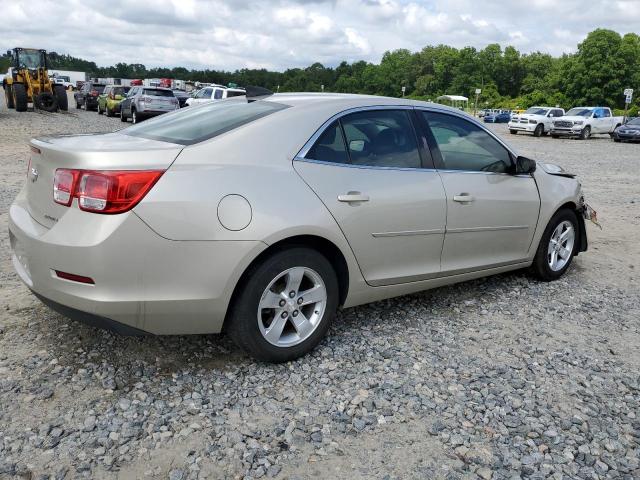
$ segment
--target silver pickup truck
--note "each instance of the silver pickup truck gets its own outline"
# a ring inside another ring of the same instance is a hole
[[[584,140],[595,134],[606,134],[613,135],[614,130],[619,126],[623,124],[623,117],[614,117],[609,107],[574,107],[563,116],[555,119],[552,124],[550,133],[553,138],[558,138],[562,136],[575,137]]]

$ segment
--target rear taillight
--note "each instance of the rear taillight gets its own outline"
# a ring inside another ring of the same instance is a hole
[[[148,192],[158,180],[165,171],[97,171],[58,169],[55,174],[54,181],[54,201],[60,204],[69,206],[74,198],[78,198],[78,204],[81,210],[98,213],[111,214],[123,213],[133,208]]]

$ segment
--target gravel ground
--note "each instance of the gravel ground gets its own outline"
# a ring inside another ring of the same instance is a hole
[[[640,145],[615,144],[605,137],[582,141],[508,135],[505,125],[492,126],[524,154],[561,165],[580,175],[588,201],[599,211],[604,230],[588,227],[591,245],[587,253],[579,256],[566,276],[555,283],[540,283],[519,272],[475,281],[342,311],[323,344],[312,354],[287,365],[256,364],[221,336],[128,339],[71,322],[42,306],[19,281],[11,268],[6,211],[25,178],[29,138],[45,133],[107,131],[122,128],[121,121],[82,111],[51,115],[1,110],[0,115],[0,265],[0,478],[168,478],[172,480],[203,478],[496,479],[563,479],[640,478],[640,290],[638,285],[640,204]]]

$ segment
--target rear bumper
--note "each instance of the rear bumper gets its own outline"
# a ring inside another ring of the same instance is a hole
[[[233,289],[248,263],[267,246],[259,241],[171,241],[158,236],[133,212],[117,215],[100,215],[83,212],[72,206],[51,229],[44,228],[29,215],[22,192],[9,210],[9,230],[14,268],[24,283],[47,304],[60,305],[65,315],[84,318],[89,323],[108,326],[117,331],[135,331],[156,334],[196,334],[220,332]],[[93,285],[59,278],[55,270],[89,277],[95,281]]]

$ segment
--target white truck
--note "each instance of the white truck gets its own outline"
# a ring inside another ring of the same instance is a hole
[[[520,114],[513,114],[508,124],[508,127],[511,134],[515,134],[522,132],[532,133],[536,138],[547,134],[551,131],[553,120],[564,115],[565,113],[564,109],[559,108],[534,106],[529,108],[524,112]]]
[[[595,134],[609,134],[611,137],[616,128],[624,123],[623,116],[613,117],[610,107],[575,107],[570,110],[562,117],[554,119],[552,128],[550,133],[553,138],[566,137],[575,137],[584,140]]]
[[[197,91],[192,97],[187,99],[184,106],[191,106],[218,100],[220,100],[237,96],[242,96],[246,94],[245,90],[242,88],[231,88],[214,84],[215,85],[208,86]]]
[[[69,88],[69,84],[72,89],[76,89],[79,82],[83,82],[87,80],[85,72],[72,71],[62,70],[49,69],[48,72],[50,77],[57,79],[55,83],[61,83],[59,79],[62,79],[66,88]]]

